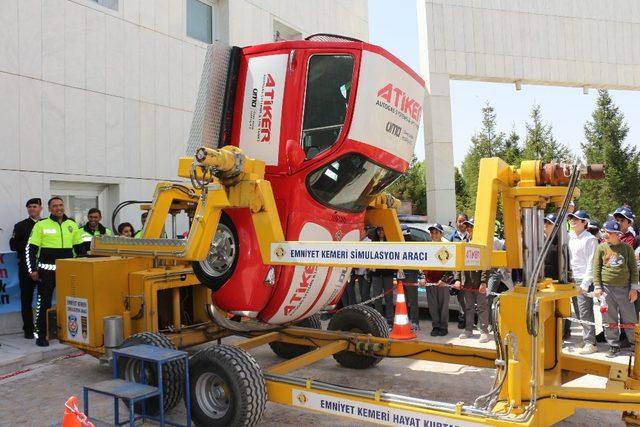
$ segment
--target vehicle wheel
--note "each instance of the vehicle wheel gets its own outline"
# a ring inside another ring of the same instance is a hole
[[[266,402],[266,389],[264,379],[260,367],[251,354],[237,347],[226,345],[213,345],[199,352],[191,359],[190,374],[191,412],[193,419],[198,425],[215,426],[252,426],[257,424],[265,408]]]
[[[194,273],[201,283],[213,291],[217,291],[229,278],[233,272],[238,261],[239,249],[239,239],[234,224],[230,218],[226,213],[222,212],[207,258],[202,261],[196,261],[192,262],[192,266]]]
[[[378,311],[371,307],[364,305],[356,305],[338,311],[329,322],[328,330],[333,331],[345,331],[358,333],[369,334],[378,337],[388,338],[389,332],[386,320]],[[354,369],[366,369],[375,365],[381,361],[381,357],[363,355],[347,351],[342,351],[333,355],[334,359],[342,366]]]
[[[310,346],[280,342],[271,342],[269,345],[275,354],[285,359],[291,359],[297,357],[315,349],[315,346]],[[305,327],[315,329],[321,329],[320,314],[316,314],[297,323],[293,326]]]
[[[164,365],[162,370],[164,395],[163,396],[164,410],[165,412],[174,407],[182,398],[185,370],[183,361],[174,361]],[[145,332],[132,335],[125,340],[120,348],[143,344],[151,345],[163,348],[176,348],[170,340],[162,334]],[[119,377],[129,381],[140,382],[141,375],[140,368],[141,362],[130,358],[120,357],[118,360],[118,367]],[[155,366],[145,363],[145,369],[146,383],[154,386],[158,385],[157,371]],[[147,400],[145,405],[146,413],[151,415],[155,415],[159,414],[159,399],[155,397]],[[141,414],[142,408],[141,404],[136,404],[135,411]]]

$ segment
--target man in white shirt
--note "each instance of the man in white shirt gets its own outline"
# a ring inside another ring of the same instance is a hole
[[[590,219],[589,215],[582,209],[568,215],[572,230],[569,235],[569,244],[570,262],[574,283],[579,287],[580,293],[578,300],[579,313],[580,319],[594,323],[593,298],[585,294],[593,290],[593,257],[599,241],[587,230],[588,223]],[[597,352],[596,341],[595,327],[589,325],[583,324],[583,333],[584,345],[579,354],[591,354]]]

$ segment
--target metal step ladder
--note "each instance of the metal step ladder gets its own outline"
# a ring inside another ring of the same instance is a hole
[[[190,398],[190,391],[188,367],[188,356],[186,352],[177,350],[142,344],[115,350],[113,352],[113,379],[102,381],[83,388],[84,406],[84,414],[89,418],[89,401],[88,396],[90,391],[96,393],[113,397],[114,401],[114,424],[118,426],[128,424],[133,427],[137,420],[151,419],[159,422],[162,427],[166,424],[183,427],[191,427]],[[165,419],[163,400],[164,390],[162,367],[167,363],[184,360],[185,372],[185,391],[184,398],[186,410],[186,424],[179,424]],[[118,378],[118,360],[121,356],[140,363],[141,382],[139,383]],[[146,384],[144,363],[150,363],[155,365],[159,385],[153,386]],[[157,396],[160,400],[159,409],[159,416],[152,416],[145,413],[144,401]],[[119,403],[120,399],[127,405],[129,412],[129,420],[121,422],[119,418]],[[136,415],[135,409],[136,403],[141,403],[143,413]]]

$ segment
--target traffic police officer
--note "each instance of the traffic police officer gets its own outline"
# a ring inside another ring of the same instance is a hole
[[[70,258],[74,257],[74,248],[77,252],[82,250],[81,246],[82,242],[76,223],[64,214],[64,204],[61,198],[53,197],[48,201],[49,217],[37,222],[34,226],[27,244],[25,257],[28,270],[32,280],[38,281],[38,301],[36,313],[36,330],[39,336],[36,342],[37,346],[48,346],[49,344],[46,338],[46,313],[51,306],[51,302],[56,283],[55,271],[57,259]]]
[[[134,238],[138,239],[142,237],[143,230],[148,216],[148,212],[143,212],[141,215],[141,225],[142,223],[140,230],[139,230],[135,233]]]
[[[80,250],[76,255],[80,256],[85,255],[89,252],[91,246],[91,242],[94,236],[98,236],[102,235],[111,236],[113,235],[111,229],[103,226],[100,222],[102,218],[101,211],[97,208],[90,208],[87,216],[88,222],[83,227],[78,229],[78,232],[82,241],[82,246]]]
[[[19,277],[21,300],[21,308],[23,324],[24,337],[27,339],[33,339],[34,326],[32,305],[33,301],[33,294],[37,285],[35,281],[31,279],[26,263],[25,252],[28,239],[35,224],[40,220],[40,216],[42,209],[42,203],[40,198],[32,198],[27,201],[26,206],[29,217],[15,224],[12,236],[9,243],[10,249],[16,252],[18,261],[19,271]]]

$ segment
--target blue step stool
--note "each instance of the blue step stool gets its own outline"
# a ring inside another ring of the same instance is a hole
[[[128,423],[133,427],[136,420],[152,419],[160,422],[161,427],[167,424],[183,427],[191,427],[190,400],[190,392],[188,362],[187,352],[142,344],[113,351],[113,379],[100,382],[89,386],[85,386],[83,391],[84,397],[84,413],[89,417],[88,391],[114,397],[114,413],[115,425],[123,425]],[[162,367],[169,362],[184,360],[185,372],[185,393],[184,397],[186,409],[186,424],[179,424],[164,420]],[[118,378],[118,357],[125,357],[140,362],[141,383],[123,380]],[[145,362],[155,364],[158,380],[158,386],[147,386],[144,366]],[[152,397],[158,397],[160,401],[159,405],[160,413],[157,417],[145,414],[144,407],[144,401]],[[119,398],[128,405],[129,413],[129,421],[119,422]],[[141,415],[136,416],[134,409],[137,402],[143,403],[143,410]]]

